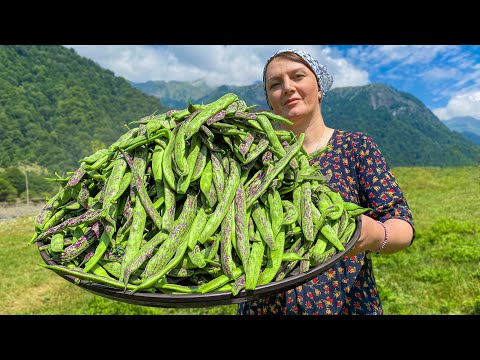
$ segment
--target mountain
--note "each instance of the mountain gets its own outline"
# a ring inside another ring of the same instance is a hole
[[[113,72],[104,69],[91,60],[80,56],[74,50],[58,45],[5,45],[0,47],[0,148],[3,149],[0,158],[0,168],[22,164],[36,164],[53,171],[61,172],[76,170],[79,159],[109,145],[128,130],[125,125],[152,113],[167,111],[157,98],[132,87],[126,79],[115,76]]]
[[[209,87],[204,81],[200,80],[200,81],[191,82],[169,81],[171,82],[161,81],[149,81],[142,83],[131,82],[132,86],[147,94],[155,96],[164,104],[168,105],[172,109],[183,109],[187,107],[188,99],[199,99],[209,95],[210,94],[215,91],[215,88]]]
[[[259,105],[252,111],[270,110],[266,102],[265,97],[263,86],[261,82],[254,83],[256,84],[245,86],[231,86],[223,85],[218,87],[211,93],[195,100],[198,103],[209,103],[219,98],[226,93],[233,93],[237,94],[239,98],[243,100],[250,106],[255,105]]]
[[[202,104],[206,104],[216,100],[226,93],[235,93],[241,99],[250,105],[259,105],[254,111],[265,110],[269,110],[265,97],[262,83],[258,82],[252,85],[244,86],[238,86],[224,85],[216,87],[210,87],[203,81],[188,82],[172,81],[147,81],[149,82],[139,83],[132,82],[132,86],[150,95],[157,97],[163,104],[172,109],[179,109],[186,108],[189,100],[194,103]]]
[[[480,154],[480,147],[476,146],[474,142],[468,141],[459,133],[451,130],[441,121],[419,100],[411,94],[399,91],[387,85],[379,83],[356,87],[333,88],[327,95],[322,104],[322,111],[326,124],[331,127],[352,131],[361,131],[370,135],[379,146],[391,166],[451,166],[474,165],[479,164]],[[194,103],[208,103],[229,92],[235,93],[250,106],[259,105],[254,111],[269,110],[266,102],[262,83],[258,82],[249,86],[221,86],[215,89],[210,93],[197,98],[193,97],[188,99]],[[168,107],[177,108],[184,108],[188,105],[185,98],[182,105],[181,98],[176,99],[175,107],[167,97],[160,97],[160,101]],[[155,94],[152,88],[147,94]]]
[[[478,145],[480,145],[480,120],[470,116],[465,116],[463,117],[455,117],[447,120],[443,120],[443,123],[452,130],[461,133],[465,137],[473,142]]]
[[[399,91],[387,85],[378,83],[357,87],[347,87],[334,89],[328,93],[323,106],[323,112],[326,123],[331,126],[351,131],[362,131],[370,135],[377,143],[391,165],[400,166],[450,166],[475,165],[480,162],[480,147],[468,141],[460,134],[451,130],[445,125],[419,100],[411,94]]]
[[[108,70],[102,68],[91,60],[80,56],[72,49],[55,45],[5,45],[0,47],[0,168],[22,164],[37,165],[60,174],[77,169],[79,159],[109,145],[130,128],[138,125],[132,123],[147,115],[165,112],[171,108],[187,109],[189,99],[192,103],[208,103],[229,92],[234,92],[250,106],[259,105],[255,110],[267,110],[262,83],[258,82],[249,86],[223,86],[212,88],[201,81],[193,82],[152,82],[148,85],[132,83]],[[337,88],[330,91],[322,104],[326,125],[347,130],[367,132],[377,143],[391,166],[451,166],[474,165],[479,163],[480,146],[467,141],[460,133],[451,130],[417,99],[408,93],[403,93],[383,84],[371,84],[366,86]],[[147,89],[157,95],[146,93]]]

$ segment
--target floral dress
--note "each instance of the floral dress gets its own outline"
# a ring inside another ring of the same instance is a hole
[[[349,132],[335,129],[328,143],[332,148],[311,160],[311,164],[319,165],[324,175],[332,174],[327,184],[340,193],[345,201],[353,202],[374,209],[368,215],[377,220],[384,221],[391,218],[403,219],[413,226],[412,214],[402,192],[375,142],[366,134],[359,132]],[[239,304],[237,314],[249,315],[276,314],[292,315],[353,314],[382,314],[383,310],[375,280],[371,260],[363,254],[351,257],[344,257],[324,273],[301,285],[289,290],[264,298]]]

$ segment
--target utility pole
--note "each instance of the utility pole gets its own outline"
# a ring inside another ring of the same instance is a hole
[[[27,206],[29,206],[29,194],[28,177],[26,169],[24,174],[25,176],[26,192],[26,196]]]

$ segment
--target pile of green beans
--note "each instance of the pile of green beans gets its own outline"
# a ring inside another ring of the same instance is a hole
[[[296,268],[301,273],[326,261],[344,249],[356,229],[355,217],[370,210],[342,200],[340,194],[326,185],[327,180],[318,167],[310,164],[310,159],[328,147],[309,155],[303,149],[304,134],[297,136],[290,131],[278,130],[275,124],[291,121],[266,111],[256,112],[235,94],[227,93],[214,102],[206,104],[188,104],[187,108],[148,116],[127,125],[128,131],[109,146],[79,160],[80,167],[63,178],[48,179],[60,183],[60,191],[47,201],[35,219],[35,232],[28,244],[39,243],[39,249],[46,252],[55,265],[39,264],[60,274],[130,292],[195,293],[230,292],[236,296],[242,289],[253,290],[258,286],[281,280]]]

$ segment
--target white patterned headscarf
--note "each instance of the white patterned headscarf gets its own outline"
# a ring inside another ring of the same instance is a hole
[[[278,51],[269,58],[266,63],[264,67],[263,74],[263,78],[264,90],[267,103],[272,110],[272,106],[269,104],[266,88],[266,71],[267,67],[271,60],[280,54],[287,52],[291,52],[299,55],[302,59],[306,61],[316,76],[319,88],[322,93],[322,98],[325,97],[333,82],[333,77],[328,73],[325,65],[319,64],[317,60],[310,55],[300,50],[289,48]]]

